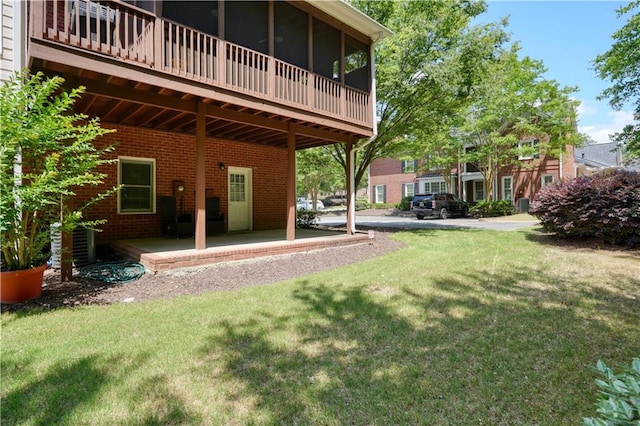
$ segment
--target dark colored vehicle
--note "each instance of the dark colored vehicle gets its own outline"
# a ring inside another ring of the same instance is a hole
[[[433,194],[430,193],[426,194],[420,194],[414,195],[411,205],[411,212],[415,214],[420,221],[426,217],[438,217],[445,219],[450,216],[457,216],[466,217],[470,208],[466,202],[461,200],[455,195],[448,193],[437,193]]]
[[[334,195],[328,197],[322,200],[325,206],[342,206],[346,205],[346,195],[338,195],[334,194]]]

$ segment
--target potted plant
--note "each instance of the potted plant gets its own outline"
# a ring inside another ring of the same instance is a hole
[[[70,201],[79,187],[101,184],[105,174],[95,171],[100,165],[114,161],[103,159],[103,155],[113,148],[97,149],[91,142],[96,138],[112,131],[100,127],[98,119],[90,119],[85,115],[72,113],[73,102],[84,92],[82,87],[66,92],[61,89],[65,79],[58,77],[47,78],[41,73],[32,75],[26,70],[14,74],[0,89],[0,224],[0,245],[3,257],[0,287],[0,301],[7,303],[19,302],[39,296],[42,290],[42,280],[48,257],[51,224],[58,221],[61,232],[71,232],[76,225],[94,226],[101,221],[88,221],[83,218],[83,212],[88,205],[109,195],[115,188],[100,194],[77,206]]]

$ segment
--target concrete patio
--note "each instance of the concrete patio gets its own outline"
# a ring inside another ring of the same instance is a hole
[[[207,238],[207,248],[202,250],[194,250],[194,238],[173,239],[165,238],[123,240],[111,244],[112,248],[120,254],[142,264],[151,273],[172,269],[199,266],[215,263],[286,254],[369,242],[370,236],[365,233],[358,233],[354,235],[348,235],[344,230],[338,231],[314,229],[296,229],[296,240],[287,242],[285,230],[277,230],[231,233]]]

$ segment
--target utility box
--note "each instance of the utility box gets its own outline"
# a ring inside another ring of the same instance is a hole
[[[520,198],[519,201],[518,205],[518,209],[520,213],[527,213],[529,210],[529,199],[527,198]]]
[[[76,227],[73,232],[73,263],[75,267],[82,267],[96,262],[95,245],[94,231],[83,227]],[[62,250],[62,239],[59,222],[51,225],[51,266],[56,269],[61,268]]]

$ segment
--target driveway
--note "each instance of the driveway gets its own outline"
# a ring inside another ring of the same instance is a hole
[[[418,220],[415,216],[407,213],[399,213],[393,210],[367,210],[356,213],[356,227],[377,228],[418,229],[442,229],[467,228],[506,231],[511,231],[525,228],[536,225],[540,222],[536,218],[521,215],[492,218],[477,219],[467,218],[431,219]],[[319,216],[319,225],[331,227],[346,227],[346,215],[342,212],[333,213],[327,212]]]

